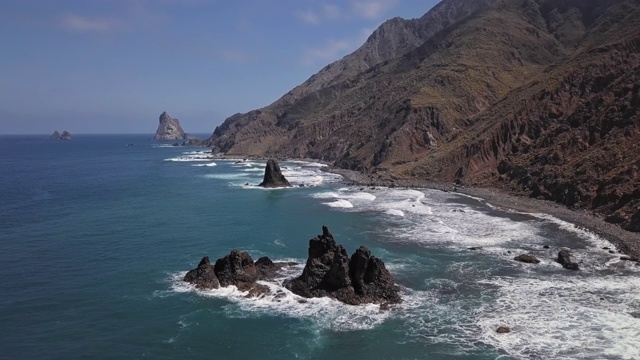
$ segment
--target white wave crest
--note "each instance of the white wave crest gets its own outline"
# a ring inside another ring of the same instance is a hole
[[[341,199],[331,202],[327,202],[323,203],[323,204],[327,205],[331,207],[338,208],[353,208],[354,206],[352,203],[347,200]]]
[[[212,163],[202,164],[194,164],[191,166],[200,167],[211,167],[216,166],[218,165],[214,162],[210,162]]]
[[[190,292],[206,297],[220,298],[228,300],[231,304],[224,306],[226,316],[233,318],[243,318],[267,315],[306,319],[310,319],[316,323],[318,327],[338,331],[347,331],[371,329],[379,325],[392,315],[392,311],[381,311],[379,305],[372,304],[356,306],[344,304],[336,300],[328,298],[314,298],[306,299],[292,293],[282,285],[284,280],[300,273],[303,265],[299,264],[286,269],[282,276],[272,281],[259,281],[258,283],[269,287],[271,294],[258,297],[247,297],[247,292],[240,291],[234,286],[208,290],[198,289],[194,286],[181,280],[186,272],[174,274],[171,279],[171,288],[172,292],[185,293]]]

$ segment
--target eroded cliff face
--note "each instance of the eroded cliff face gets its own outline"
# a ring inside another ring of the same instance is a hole
[[[180,140],[189,138],[185,132],[184,132],[180,125],[179,120],[171,117],[164,111],[159,118],[159,124],[156,133],[154,137],[155,140]]]
[[[245,114],[234,115],[217,128],[207,143],[220,153],[318,158],[334,162],[338,166],[375,174],[387,179],[413,178],[499,187],[535,197],[551,199],[576,208],[592,209],[629,230],[638,231],[640,214],[640,117],[640,3],[632,0],[516,0],[476,1],[445,0],[422,18],[408,21],[395,18],[381,26],[359,50],[326,68],[270,106]]]

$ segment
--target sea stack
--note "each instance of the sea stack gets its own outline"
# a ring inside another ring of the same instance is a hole
[[[294,293],[305,298],[320,297],[329,297],[350,305],[355,305],[371,303],[379,304],[381,310],[388,310],[390,305],[402,302],[398,288],[395,284],[393,278],[381,260],[372,255],[366,247],[360,246],[350,258],[344,247],[336,242],[326,226],[322,226],[322,233],[309,241],[308,259],[301,275],[284,281],[284,286]],[[254,262],[249,254],[234,249],[227,255],[219,259],[212,265],[208,256],[203,257],[198,266],[184,276],[183,281],[193,284],[202,289],[215,289],[221,287],[234,286],[241,291],[248,292],[246,297],[259,297],[270,294],[275,296],[267,285],[259,283],[259,281],[272,281],[281,275],[282,268],[297,265],[290,262],[274,262],[265,256]]]
[[[291,186],[287,179],[283,175],[277,162],[273,159],[269,159],[266,164],[263,182],[258,185],[261,187],[270,188],[285,187],[289,187]]]
[[[61,135],[57,130],[48,138],[55,140],[69,140],[72,138],[70,133],[67,131],[65,129]]]
[[[159,125],[157,129],[156,133],[154,137],[155,140],[177,140],[188,139],[188,135],[184,132],[180,125],[179,120],[171,117],[166,113],[168,112],[163,112],[159,118]]]
[[[368,303],[387,304],[393,304],[402,302],[398,287],[394,284],[394,280],[382,261],[371,254],[367,248],[361,245],[349,259],[346,249],[341,245],[337,244],[327,227],[323,226],[323,233],[309,240],[308,258],[303,273],[299,277],[285,281],[284,286],[297,295],[308,298],[315,297],[330,297],[347,304],[356,305]]]

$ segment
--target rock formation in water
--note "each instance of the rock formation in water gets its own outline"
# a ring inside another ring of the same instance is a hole
[[[266,164],[264,176],[262,183],[259,184],[260,187],[270,188],[283,187],[289,187],[291,186],[287,179],[283,175],[277,162],[273,159],[269,159]]]
[[[349,258],[345,248],[341,245],[337,244],[325,225],[323,227],[323,233],[309,241],[308,258],[303,273],[299,277],[285,281],[285,287],[297,294],[304,297],[331,297],[345,303],[354,305],[366,303],[401,303],[398,287],[394,284],[393,278],[381,260],[372,255],[366,247],[362,246]]]
[[[329,65],[272,104],[245,114],[234,114],[216,129],[205,143],[223,154],[317,158],[332,161],[333,165],[374,175],[381,180],[430,180],[500,188],[517,194],[556,201],[569,207],[592,211],[628,230],[640,232],[640,170],[640,49],[640,1],[624,0],[443,0],[420,19],[391,19],[380,26],[358,50]]]
[[[572,270],[579,270],[579,265],[573,261],[572,256],[569,250],[565,249],[563,249],[558,253],[557,262],[561,264],[564,268]]]
[[[171,117],[164,111],[159,118],[159,124],[156,133],[154,137],[155,140],[176,140],[189,139],[189,135],[184,132],[180,125],[179,120]]]
[[[285,281],[284,286],[301,297],[331,297],[347,304],[377,303],[387,309],[389,304],[401,303],[399,289],[394,283],[393,278],[381,260],[372,255],[368,249],[362,246],[349,258],[344,247],[336,243],[326,226],[323,226],[323,234],[309,240],[309,257],[301,276]],[[231,253],[217,260],[213,266],[205,256],[195,269],[191,270],[184,276],[183,281],[191,283],[200,288],[211,289],[233,285],[242,291],[247,291],[249,296],[259,296],[270,293],[269,287],[256,281],[274,279],[285,266],[295,265],[295,263],[272,262],[268,257],[262,257],[254,262],[248,253],[232,249]]]
[[[72,138],[70,133],[67,131],[65,129],[61,135],[57,130],[48,138],[55,140],[69,140]]]
[[[211,264],[208,256],[204,256],[196,268],[188,272],[183,279],[185,281],[193,284],[201,288],[211,289],[218,288],[220,284],[218,279],[215,274],[214,268]]]
[[[522,254],[515,257],[514,260],[526,263],[531,263],[536,264],[540,263],[540,260],[535,257],[535,256],[528,254]]]
[[[234,249],[227,255],[217,260],[212,266],[207,255],[203,258],[195,269],[191,270],[184,276],[183,281],[191,283],[200,288],[213,289],[220,287],[235,286],[242,291],[248,291],[250,296],[256,296],[270,292],[267,286],[256,283],[259,280],[271,279],[278,275],[283,266],[292,264],[290,263],[274,263],[268,257],[263,257],[255,262],[248,253],[239,251]]]

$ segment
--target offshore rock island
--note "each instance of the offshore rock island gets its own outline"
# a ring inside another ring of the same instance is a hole
[[[310,240],[308,258],[302,274],[296,278],[285,280],[284,286],[292,292],[305,298],[320,297],[329,297],[350,305],[373,303],[384,305],[402,303],[398,288],[394,283],[393,278],[381,260],[372,255],[366,247],[362,246],[349,258],[345,249],[342,245],[337,244],[327,227],[323,226],[323,233]],[[183,280],[205,289],[215,289],[232,285],[243,291],[247,291],[250,297],[270,294],[270,288],[256,282],[260,280],[271,280],[278,275],[284,266],[294,265],[295,263],[272,262],[269,258],[263,257],[254,262],[248,253],[232,249],[231,253],[211,264],[208,257],[204,257],[195,269],[191,270],[184,276]]]
[[[190,138],[188,134],[184,132],[182,128],[178,119],[170,117],[167,112],[163,112],[159,118],[159,124],[156,132],[153,138],[155,140],[186,140]]]
[[[61,133],[59,133],[56,129],[53,134],[49,136],[50,139],[55,140],[71,140],[72,138],[71,134],[67,131],[66,130]]]
[[[380,183],[427,181],[497,189],[518,195],[557,202],[571,209],[583,210],[633,233],[640,231],[640,47],[640,2],[621,0],[444,0],[418,20],[390,19],[379,27],[358,50],[327,66],[270,105],[250,112],[231,116],[203,143],[219,154],[321,159],[341,169],[355,170]]]

